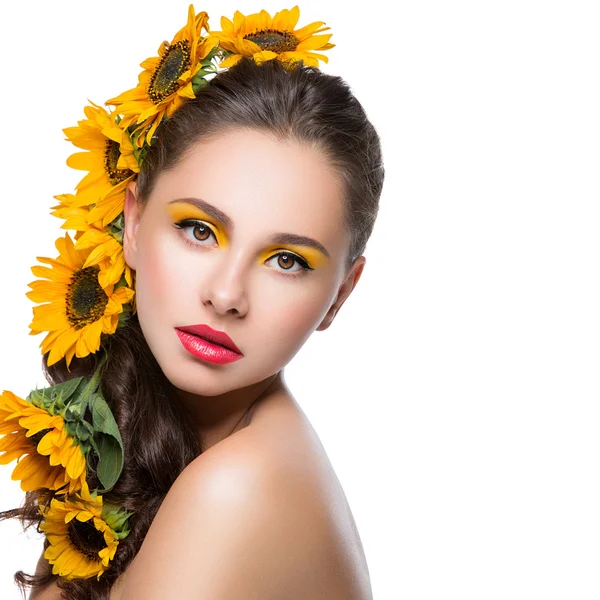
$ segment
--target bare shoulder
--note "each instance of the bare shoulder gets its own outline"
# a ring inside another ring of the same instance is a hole
[[[141,598],[151,600],[168,597],[187,599],[225,600],[231,598],[258,599],[287,597],[289,587],[300,583],[293,578],[301,579],[296,567],[298,561],[307,561],[311,553],[310,536],[304,535],[310,525],[307,512],[299,501],[300,487],[292,482],[289,476],[255,450],[240,453],[243,436],[238,436],[234,443],[220,444],[189,465],[176,480],[160,508],[136,557],[130,566],[122,590],[122,600]]]
[[[300,414],[294,414],[294,406],[282,404],[270,412],[263,411],[249,426],[211,448],[190,464],[176,480],[160,508],[136,557],[128,569],[119,599],[175,597],[214,600],[237,598],[246,600],[276,598],[367,600],[371,598],[362,551],[349,518],[349,510],[334,475],[320,453],[319,445]]]

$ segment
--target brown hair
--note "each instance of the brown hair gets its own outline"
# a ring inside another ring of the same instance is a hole
[[[142,203],[147,202],[158,176],[178,163],[193,145],[230,128],[247,128],[271,133],[281,140],[308,144],[321,153],[343,180],[345,193],[345,222],[351,235],[347,258],[348,267],[363,253],[374,226],[384,179],[380,139],[363,108],[342,78],[302,64],[290,70],[274,59],[259,66],[252,59],[244,58],[234,66],[217,74],[190,100],[159,126],[138,175],[138,194]],[[107,600],[112,584],[126,569],[139,550],[160,505],[178,475],[203,449],[176,395],[175,389],[161,370],[143,336],[136,314],[104,341],[109,354],[102,368],[102,392],[117,421],[124,445],[125,461],[123,472],[112,490],[105,494],[107,501],[135,511],[129,521],[131,533],[120,542],[111,566],[99,579],[57,580],[64,597],[79,600]],[[96,355],[73,359],[69,373],[63,359],[48,368],[46,354],[41,365],[50,386],[81,375],[90,377],[99,362]],[[26,492],[23,507],[0,513],[0,519],[19,518],[24,528],[40,524],[36,492]],[[58,577],[49,573],[29,575],[19,570],[13,577],[24,594],[25,585],[38,589]],[[100,487],[94,472],[87,472],[90,489]]]

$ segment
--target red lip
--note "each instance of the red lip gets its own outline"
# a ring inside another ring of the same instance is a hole
[[[205,324],[197,324],[199,325],[181,326],[175,327],[177,329],[205,339],[225,347],[239,354],[243,355],[239,349],[227,334],[224,332],[216,330]]]

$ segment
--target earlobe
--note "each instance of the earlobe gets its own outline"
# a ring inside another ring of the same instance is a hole
[[[321,323],[316,329],[316,331],[324,331],[330,326],[334,319],[336,314],[337,310],[335,303],[334,303],[327,313],[325,317]]]
[[[349,296],[359,280],[365,265],[367,259],[363,256],[359,256],[354,263],[352,267],[349,271],[344,281],[340,287],[335,301],[331,306],[320,325],[315,330],[320,331],[327,329],[331,324],[343,304]]]
[[[124,216],[125,222],[123,240],[123,251],[126,264],[132,269],[136,270],[137,240],[137,234],[140,223],[141,216],[137,199],[137,183],[134,181],[128,184],[125,190],[124,207]]]

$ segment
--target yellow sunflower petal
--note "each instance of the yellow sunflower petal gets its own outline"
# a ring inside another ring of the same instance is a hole
[[[272,20],[271,27],[274,29],[291,31],[295,28],[300,16],[300,11],[298,5],[296,5],[290,10],[284,9],[275,14]]]
[[[295,51],[306,51],[320,48],[331,38],[332,34],[321,35],[313,36],[299,43]]]
[[[259,65],[266,61],[274,59],[278,57],[277,53],[269,51],[262,51],[255,53],[253,57],[255,61]]]

